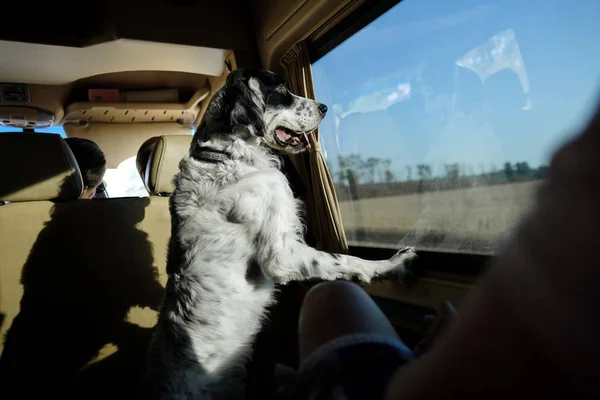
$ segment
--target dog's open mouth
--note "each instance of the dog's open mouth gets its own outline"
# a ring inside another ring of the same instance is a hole
[[[290,129],[282,126],[278,126],[275,130],[274,137],[278,144],[283,147],[292,146],[300,146],[304,147],[308,149],[311,147],[308,138],[307,133],[302,131],[297,132]]]

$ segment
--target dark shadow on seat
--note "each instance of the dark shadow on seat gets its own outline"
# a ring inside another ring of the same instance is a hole
[[[149,200],[142,198],[128,199],[75,201],[55,204],[50,220],[39,234],[23,268],[21,280],[24,290],[19,312],[6,335],[4,350],[0,359],[0,379],[4,394],[15,395],[9,398],[133,398],[138,391],[152,329],[139,327],[126,321],[129,310],[135,306],[158,310],[165,290],[157,281],[157,270],[153,265],[153,252],[146,234],[135,227],[143,219]],[[109,343],[117,347],[117,352],[88,366]]]
[[[280,364],[292,367],[297,367],[299,362],[298,357],[298,319],[303,299],[308,289],[308,284],[297,282],[292,282],[284,286],[279,287],[276,296],[278,302],[270,308],[268,316],[265,320],[261,330],[255,340],[253,348],[253,355],[247,366],[246,395],[245,400],[274,400],[282,398],[277,394],[275,378],[275,365]]]

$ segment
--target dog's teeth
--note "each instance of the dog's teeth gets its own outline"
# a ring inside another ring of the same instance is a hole
[[[304,132],[301,133],[303,134],[306,141],[305,144],[306,142],[306,148],[308,149],[312,148],[311,147],[307,134]]]

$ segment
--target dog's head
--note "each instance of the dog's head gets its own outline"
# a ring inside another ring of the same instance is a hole
[[[258,138],[270,147],[290,153],[298,153],[305,150],[309,145],[307,134],[317,128],[327,112],[327,107],[315,101],[294,95],[286,88],[284,80],[278,75],[266,70],[237,69],[229,75],[225,84],[212,98],[195,136],[205,141],[214,133],[232,134],[247,137],[251,136]]]

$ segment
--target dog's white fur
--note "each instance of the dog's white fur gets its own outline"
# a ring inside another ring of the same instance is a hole
[[[316,250],[304,244],[299,202],[294,197],[285,176],[280,172],[279,160],[267,148],[259,146],[262,140],[272,147],[279,147],[270,134],[280,124],[298,131],[314,129],[323,117],[316,112],[317,102],[299,97],[294,98],[294,107],[314,107],[312,119],[289,110],[266,109],[259,82],[251,77],[247,84],[254,94],[256,106],[264,110],[265,137],[259,138],[253,134],[215,135],[202,145],[231,154],[231,160],[220,163],[210,163],[187,156],[180,162],[180,171],[175,180],[176,189],[171,199],[173,230],[179,243],[170,249],[166,295],[149,355],[150,379],[157,398],[181,399],[186,398],[203,399],[242,398],[244,384],[244,363],[268,306],[274,302],[274,284],[284,284],[292,280],[321,279],[328,280],[357,278],[364,282],[391,272],[401,278],[407,273],[405,265],[415,257],[413,249],[405,249],[386,261],[368,261],[346,255],[334,255]]]

